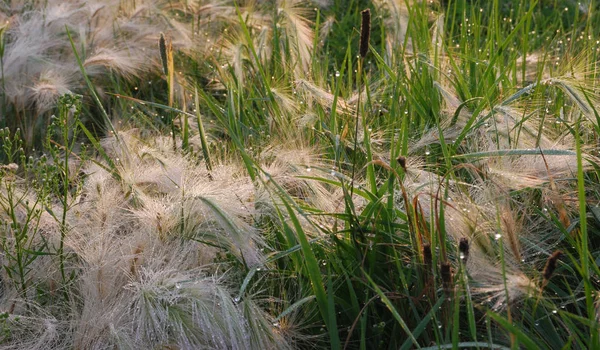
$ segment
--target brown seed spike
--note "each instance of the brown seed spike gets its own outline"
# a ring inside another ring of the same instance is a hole
[[[164,73],[168,76],[168,72],[167,47],[167,43],[165,37],[163,33],[160,34],[159,43],[159,51],[163,68]]]
[[[555,270],[556,269],[558,260],[562,254],[563,253],[559,250],[553,253],[548,259],[545,266],[542,274],[545,281],[548,281],[551,277]]]
[[[447,294],[450,294],[452,290],[452,277],[451,266],[449,262],[443,262],[445,263],[441,263],[440,272],[443,286],[444,290]]]
[[[461,254],[461,258],[464,264],[466,264],[468,259],[469,253],[469,243],[468,239],[463,237],[463,238],[460,239],[459,244],[459,251]]]
[[[361,12],[362,17],[361,28],[361,34],[360,38],[359,53],[361,58],[365,58],[368,52],[369,47],[370,31],[370,24],[371,18],[370,13],[370,9],[366,9]]]
[[[403,169],[405,172],[406,170],[406,157],[402,156],[398,156],[396,160]]]
[[[432,255],[431,246],[429,243],[425,243],[423,246],[423,262],[427,269],[431,269],[430,268],[432,264]]]

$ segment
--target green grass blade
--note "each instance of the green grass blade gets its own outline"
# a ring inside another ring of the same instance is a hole
[[[306,234],[294,211],[286,199],[282,197],[282,201],[287,210],[296,232],[305,261],[311,284],[317,300],[322,317],[327,326],[329,332],[331,345],[331,349],[339,349],[341,345],[335,320],[335,309],[333,316],[329,315],[330,309],[328,298],[324,287],[318,262],[311,247]]]
[[[381,300],[388,309],[412,342],[417,348],[421,348],[417,341],[415,337],[404,320],[389,299],[385,294],[366,272],[361,268],[364,275],[368,280],[374,289],[381,299]]]
[[[291,313],[295,310],[301,307],[302,305],[315,299],[315,295],[311,295],[301,299],[297,301],[284,310],[275,320],[275,322],[279,321],[280,320],[284,317]]]
[[[518,327],[512,324],[507,320],[503,317],[496,313],[489,310],[487,314],[509,332],[515,335],[516,339],[523,345],[528,349],[532,350],[536,350],[540,348],[539,345],[530,338]]]
[[[105,122],[109,127],[112,132],[119,142],[118,135],[103,105],[98,96],[93,84],[89,78],[86,72],[85,68],[76,48],[74,41],[69,30],[67,26],[65,25],[66,32],[68,37],[74,54],[80,70],[82,74],[87,86],[94,101],[97,105],[100,110]]]
[[[425,316],[417,326],[411,333],[415,339],[416,338],[419,337],[421,333],[425,330],[427,326],[431,321],[432,318],[439,309],[446,299],[443,298],[439,298],[435,305],[431,309]],[[413,344],[411,338],[407,338],[399,350],[406,350],[410,349]]]

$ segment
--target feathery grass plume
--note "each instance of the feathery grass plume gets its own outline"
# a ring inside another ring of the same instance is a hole
[[[221,67],[231,65],[234,69],[235,75],[239,83],[245,81],[248,71],[243,70],[243,65],[251,65],[258,70],[258,64],[265,65],[275,49],[281,51],[282,66],[293,70],[295,77],[305,77],[309,70],[312,54],[312,47],[314,43],[314,33],[310,19],[312,15],[312,8],[305,7],[303,1],[295,0],[278,0],[274,5],[277,11],[274,19],[272,15],[272,8],[268,6],[262,6],[254,2],[250,2],[244,7],[239,8],[242,18],[246,19],[244,24],[252,34],[250,43],[239,27],[240,23],[230,23],[237,26],[227,28],[227,32],[223,37],[218,39],[224,54],[218,57]],[[275,32],[279,36],[277,41],[272,40],[274,33],[273,29],[275,21],[279,29]],[[237,19],[235,8],[232,7],[232,17]],[[273,47],[274,42],[280,44],[278,48]],[[256,58],[252,52],[252,48],[256,54]],[[260,62],[255,62],[257,58]]]
[[[249,336],[246,322],[227,291],[219,284],[218,280],[208,277],[200,278],[171,271],[158,271],[144,270],[142,279],[131,286],[134,297],[132,306],[134,311],[134,333],[136,341],[141,344],[159,344],[164,346],[173,342],[184,348],[194,348],[245,349],[248,345]]]
[[[83,348],[127,344],[139,348],[150,348],[159,345],[176,344],[183,348],[261,348],[288,347],[287,342],[272,325],[267,314],[250,299],[237,306],[224,286],[228,278],[220,273],[210,278],[206,270],[213,270],[211,263],[219,246],[234,255],[244,254],[240,259],[251,265],[261,260],[259,251],[260,246],[251,236],[238,237],[232,228],[243,229],[251,221],[253,186],[246,178],[234,175],[241,168],[226,164],[215,167],[213,181],[209,181],[204,167],[172,150],[169,137],[156,137],[150,146],[134,132],[124,132],[121,145],[109,140],[103,142],[113,158],[121,154],[120,148],[127,147],[129,156],[118,165],[125,183],[120,183],[92,162],[86,190],[86,199],[72,216],[74,234],[68,239],[68,245],[81,259],[79,290],[83,305],[74,343]],[[186,230],[182,237],[195,237],[202,242],[187,241],[184,246],[171,238],[181,230],[181,225]],[[195,198],[201,197],[212,200],[212,208]],[[105,202],[107,206],[101,211],[97,206]],[[91,317],[102,309],[102,317]],[[258,233],[243,232],[252,236]],[[254,317],[251,323],[246,317]],[[137,311],[130,314],[131,307]]]
[[[45,133],[44,114],[54,108],[55,96],[67,92],[87,94],[81,72],[77,66],[69,40],[60,39],[65,31],[65,26],[69,28],[76,46],[82,48],[82,59],[97,91],[101,92],[112,84],[121,84],[120,78],[143,78],[158,67],[154,62],[159,53],[148,49],[156,45],[156,33],[162,30],[166,33],[178,32],[177,38],[185,38],[188,31],[172,16],[168,15],[169,5],[152,0],[137,1],[135,8],[123,5],[119,0],[108,0],[100,4],[91,4],[78,0],[66,2],[52,0],[32,3],[27,6],[18,6],[10,9],[11,16],[10,25],[6,28],[4,51],[2,56],[3,80],[2,88],[5,107],[14,112],[17,117],[7,119],[6,123],[13,131],[20,126],[22,134],[28,136],[26,148],[39,147],[35,140]],[[177,48],[191,48],[191,41],[181,39],[176,42]],[[105,74],[108,69],[113,74]],[[29,108],[35,103],[35,108]]]
[[[483,297],[482,301],[496,311],[504,310],[508,306],[507,292],[510,297],[511,304],[529,298],[539,295],[540,290],[535,284],[533,280],[523,273],[517,270],[513,267],[509,267],[504,280],[501,272],[497,270],[485,275],[481,272],[478,278],[478,282],[475,282],[472,290],[475,295]]]
[[[553,252],[551,256],[547,259],[545,266],[542,272],[543,280],[544,278],[544,284],[548,282],[552,276],[557,266],[558,260],[561,256],[563,254],[562,251],[558,250],[554,252]]]
[[[294,60],[289,62],[289,66],[294,68],[294,73],[297,78],[304,77],[309,70],[311,59],[311,55],[314,38],[314,31],[312,28],[312,23],[309,18],[312,9],[307,7],[303,6],[303,1],[299,0],[277,0],[277,8],[287,40],[287,44],[291,45]],[[282,45],[282,53],[287,49]],[[285,45],[282,39],[281,44]]]
[[[406,2],[402,0],[378,0],[373,3],[382,10],[387,10],[388,15],[384,17],[385,32],[386,34],[385,40],[386,46],[385,59],[391,66],[395,59],[396,58],[401,56],[398,53],[408,40],[406,46],[409,52],[412,51],[412,42],[411,38],[407,36],[407,32],[410,15]]]
[[[298,123],[290,123],[289,119],[293,118],[297,118],[300,110],[300,106],[297,98],[293,93],[291,87],[284,82],[274,82],[271,86],[271,91],[277,103],[278,108],[280,108],[284,120],[280,120],[279,123],[291,124],[293,125]],[[285,130],[281,124],[278,128]],[[296,128],[293,129],[297,132]]]
[[[150,67],[142,56],[134,53],[127,49],[98,48],[98,49],[87,57],[83,63],[87,73],[93,76],[101,75],[103,71],[99,68],[105,68],[128,80],[131,80],[140,76],[141,72],[148,71]]]
[[[593,110],[597,108],[598,98],[597,94],[595,94],[593,89],[588,89],[587,87],[583,86],[580,80],[570,77],[561,77],[559,78],[552,78],[545,82],[546,84],[550,84],[558,86],[576,105],[582,113],[592,121],[596,121]],[[592,106],[588,101],[588,98],[596,104],[596,106]]]
[[[106,149],[119,155],[119,150],[115,147],[124,147],[129,150],[130,158],[119,163],[120,176],[134,194],[138,205],[128,209],[142,226],[163,238],[179,236],[207,241],[225,249],[250,265],[256,265],[263,259],[259,249],[265,244],[259,234],[249,223],[253,214],[251,197],[253,193],[253,186],[249,179],[239,176],[243,170],[238,166],[226,165],[217,166],[209,175],[206,169],[197,167],[195,161],[173,150],[167,137],[156,137],[152,146],[139,139],[131,132],[125,132],[122,146],[105,141]]]
[[[269,134],[276,135],[283,139],[293,139],[298,137],[298,126],[302,123],[301,118],[301,102],[296,95],[288,82],[284,80],[277,79],[271,81],[270,87],[271,93],[275,103],[272,108],[268,109],[266,117],[269,122]]]
[[[38,79],[32,87],[30,87],[27,95],[30,102],[36,109],[38,114],[43,113],[52,109],[55,107],[59,97],[64,94],[72,92],[68,89],[72,86],[72,82],[70,81],[73,77],[65,72],[61,72],[56,70],[51,69],[40,73]]]
[[[502,231],[504,235],[508,241],[510,251],[513,255],[516,261],[522,261],[521,247],[519,239],[519,234],[521,230],[522,226],[518,220],[515,212],[506,204],[501,203],[499,206],[498,210],[500,217],[500,226]]]
[[[323,47],[327,38],[331,32],[336,21],[335,16],[331,15],[332,16],[329,16],[321,23],[319,31],[319,37],[318,35],[319,44],[318,42],[319,47]]]
[[[315,82],[303,79],[297,79],[295,82],[295,86],[299,93],[304,92],[303,96],[307,102],[307,106],[323,105],[327,108],[331,109],[335,100],[337,102],[336,109],[337,113],[343,113],[349,115],[355,114],[355,107],[350,103],[339,96],[337,98],[325,88],[318,86]]]
[[[305,203],[327,212],[334,212],[338,207],[339,203],[337,203],[338,197],[333,195],[333,189],[320,182],[300,178],[304,176],[311,176],[322,173],[331,174],[331,169],[333,165],[322,158],[318,150],[302,145],[300,139],[297,143],[289,138],[286,145],[283,149],[281,146],[273,146],[264,150],[261,155],[261,166],[266,172],[270,174],[271,179],[281,186],[288,194]]]
[[[364,59],[368,53],[369,47],[369,43],[371,27],[371,18],[370,9],[366,9],[361,12],[361,26],[359,46],[359,55]]]
[[[469,254],[469,242],[468,238],[464,237],[459,239],[459,247],[460,257],[464,265],[465,264],[466,264],[468,260]]]
[[[246,71],[245,66],[249,60],[250,62],[252,57],[249,57],[249,49],[244,43],[244,39],[243,34],[238,31],[233,31],[229,30],[226,34],[221,44],[221,51],[226,60],[223,65],[224,66],[233,68],[233,73],[235,80],[239,86],[243,86],[246,80],[247,71]],[[226,74],[223,78],[227,77]]]
[[[69,330],[70,326],[68,322],[58,319],[47,310],[38,305],[30,304],[28,311],[21,314],[15,314],[10,311],[2,314],[2,320],[3,332],[1,349],[10,350],[29,349],[34,350],[57,349],[70,348]]]

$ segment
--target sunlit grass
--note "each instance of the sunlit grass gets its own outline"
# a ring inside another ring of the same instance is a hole
[[[600,247],[600,186],[598,56],[600,49],[598,6],[594,1],[369,1],[163,2],[146,1],[99,4],[36,2],[19,9],[0,8],[7,21],[0,30],[2,81],[0,176],[0,264],[0,348],[176,348],[267,349],[294,348],[399,349],[422,348],[599,348],[600,270],[596,262]]]

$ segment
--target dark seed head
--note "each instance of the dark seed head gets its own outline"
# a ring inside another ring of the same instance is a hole
[[[403,169],[405,172],[406,170],[406,157],[402,156],[398,156],[396,160]]]
[[[365,58],[368,52],[369,47],[370,29],[370,22],[371,18],[370,13],[370,9],[366,9],[361,12],[362,17],[361,26],[361,32],[359,49],[359,53],[362,58]]]
[[[441,264],[440,271],[443,287],[446,293],[450,293],[452,289],[452,276],[451,267],[450,263],[446,262],[442,263]]]
[[[167,42],[165,37],[163,33],[160,34],[159,43],[159,51],[161,59],[161,62],[163,66],[163,70],[166,76],[168,73],[167,52]]]
[[[559,250],[553,253],[548,259],[545,266],[542,274],[544,279],[546,281],[550,279],[555,270],[556,269],[558,260],[562,254],[563,253]]]
[[[423,259],[424,265],[428,268],[430,268],[432,264],[432,255],[431,246],[429,243],[425,243],[423,246]]]
[[[459,251],[461,254],[461,258],[464,264],[465,263],[466,264],[469,254],[469,243],[468,239],[463,237],[463,238],[460,239],[459,244]]]

